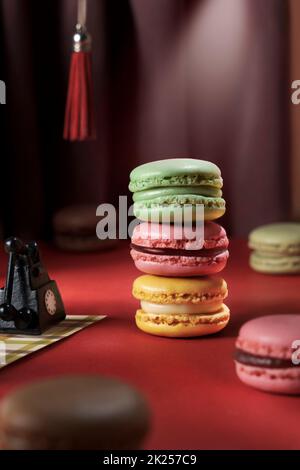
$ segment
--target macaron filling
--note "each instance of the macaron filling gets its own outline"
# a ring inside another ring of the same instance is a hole
[[[224,253],[228,250],[225,248],[206,249],[198,250],[179,249],[173,248],[161,248],[151,247],[147,246],[147,247],[139,245],[132,243],[131,248],[139,252],[152,255],[167,256],[176,256],[199,257],[214,257]]]
[[[235,354],[235,360],[239,363],[248,366],[259,367],[271,369],[284,369],[292,367],[300,367],[300,365],[294,364],[290,359],[286,359],[267,356],[262,356],[249,353],[240,349],[236,349]]]
[[[250,258],[250,264],[254,266],[257,265],[258,269],[260,267],[279,269],[282,268],[282,269],[292,267],[300,268],[300,256],[295,256],[291,255],[284,257],[283,255],[282,257],[271,255],[273,256],[261,254],[261,253],[256,251],[251,253]]]
[[[291,243],[287,246],[283,246],[279,243],[270,243],[254,242],[250,240],[248,244],[249,248],[263,253],[266,255],[269,254],[269,255],[292,254],[300,254],[300,243],[296,244]]]
[[[143,300],[140,303],[142,311],[149,314],[154,315],[187,315],[207,314],[214,313],[220,310],[222,306],[222,298],[220,301],[216,302],[201,304],[194,304],[190,303],[186,304],[160,304]]]
[[[165,187],[155,188],[147,190],[136,192],[133,195],[133,201],[136,202],[144,200],[150,200],[154,199],[158,197],[166,197],[177,195],[199,195],[211,197],[222,197],[222,190],[211,186],[177,186],[175,187]]]
[[[172,309],[172,305],[169,305],[170,310],[170,314],[154,314],[148,313],[141,309],[137,310],[136,317],[144,322],[149,322],[160,325],[165,324],[170,326],[174,326],[180,324],[192,325],[195,326],[203,324],[218,324],[227,323],[230,315],[228,307],[224,304],[222,304],[218,311],[213,313],[205,314],[189,314],[191,313],[183,314],[179,314],[171,313]]]
[[[149,178],[143,177],[135,178],[131,176],[131,180],[129,186],[130,191],[135,192],[158,187],[179,186],[211,186],[217,188],[221,188],[223,184],[223,179],[219,176],[210,176],[206,175],[194,174],[188,175],[162,176],[154,176]]]

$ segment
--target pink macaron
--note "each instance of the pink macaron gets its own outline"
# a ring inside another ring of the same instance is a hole
[[[300,315],[285,314],[287,315],[275,315],[262,317],[254,319],[244,324],[241,329],[236,343],[235,360],[236,370],[237,374],[241,381],[248,385],[267,392],[285,394],[300,394]]]
[[[137,268],[141,271],[150,274],[172,277],[178,277],[201,276],[214,274],[220,272],[226,265],[229,254],[227,249],[229,242],[224,228],[214,222],[209,221],[204,224],[204,239],[200,237],[184,232],[180,226],[166,224],[150,223],[142,223],[136,226],[133,232],[131,247],[131,255]]]

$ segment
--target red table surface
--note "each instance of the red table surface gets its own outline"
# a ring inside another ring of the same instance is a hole
[[[267,394],[247,387],[237,379],[232,358],[235,338],[242,323],[256,316],[279,313],[300,313],[300,287],[299,276],[281,276],[275,277],[254,273],[248,266],[248,252],[245,241],[232,241],[228,266],[223,273],[229,287],[229,296],[227,303],[231,310],[231,323],[223,332],[215,336],[192,339],[167,339],[144,334],[135,327],[134,316],[138,303],[131,295],[132,282],[139,274],[130,258],[127,244],[114,251],[96,254],[67,254],[45,246],[42,247],[43,259],[51,276],[58,282],[68,314],[107,314],[108,318],[71,337],[0,370],[0,396],[2,397],[20,385],[45,377],[72,374],[98,374],[117,377],[136,386],[148,399],[152,412],[152,427],[145,444],[145,448],[160,449],[300,449],[300,398]],[[3,254],[1,261],[1,272],[5,271],[7,260]]]

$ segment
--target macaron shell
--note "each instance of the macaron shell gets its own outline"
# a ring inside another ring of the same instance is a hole
[[[249,247],[255,250],[266,252],[288,254],[300,254],[300,223],[277,223],[275,224],[270,224],[259,227],[253,230],[249,235]]]
[[[169,324],[167,316],[163,317],[161,323],[159,316],[153,316],[153,320],[149,315],[140,310],[137,311],[135,319],[137,327],[143,331],[150,334],[160,336],[177,338],[202,336],[216,333],[222,330],[228,323],[230,316],[229,309],[223,303],[223,308],[221,313],[200,316],[194,315],[184,315],[184,321],[180,322],[180,318],[175,324]],[[196,316],[197,318],[197,322],[195,322]],[[169,315],[170,318],[173,315]]]
[[[167,256],[152,255],[139,252],[135,250],[131,250],[131,255],[134,261],[136,268],[145,273],[159,276],[182,277],[206,276],[216,274],[220,272],[225,268],[229,254],[227,250],[218,255],[210,257],[199,257]]]
[[[227,285],[224,279],[217,277],[197,277],[193,278],[167,277],[163,277],[148,275],[144,275],[137,278],[133,284],[133,296],[138,299],[158,303],[196,303],[218,301],[225,298],[228,294]]]
[[[144,202],[138,203],[134,203],[133,210],[134,216],[143,221],[165,222],[169,220],[171,222],[176,222],[179,220],[184,220],[184,217],[189,217],[190,221],[203,220],[203,213],[196,207],[203,204],[204,208],[204,220],[206,221],[215,220],[223,216],[226,210],[224,198],[206,198],[202,196],[192,198],[188,196],[184,198],[174,196],[168,202],[168,198],[164,198],[164,203],[161,199],[160,203],[156,200],[148,201],[146,205]],[[190,213],[187,210],[187,206],[191,207]]]
[[[53,228],[55,233],[57,234],[81,236],[90,235],[95,235],[95,228],[100,219],[96,214],[97,205],[89,204],[79,204],[75,205],[67,206],[59,210],[54,214],[53,219]]]
[[[300,339],[300,315],[288,314],[283,314],[281,315],[273,315],[265,316],[253,319],[245,323],[241,328],[236,343],[236,347],[243,350],[256,355],[287,359],[291,358],[292,352],[292,343]]]
[[[132,236],[132,243],[146,247],[183,249],[194,250],[204,249],[227,248],[229,243],[225,229],[217,223],[210,221],[204,222],[204,228],[202,224],[204,239],[202,239],[199,234],[199,227],[184,227],[176,225],[152,223],[143,222],[139,224],[134,228]]]
[[[283,369],[270,369],[259,367],[248,366],[235,362],[236,372],[240,380],[247,385],[266,392],[272,393],[296,395],[300,393],[300,368],[298,367]]]
[[[129,189],[133,192],[158,187],[181,186],[212,186],[218,188],[222,188],[222,181],[220,169],[214,164],[208,161],[193,159],[180,158],[176,159],[168,159],[151,162],[136,167],[130,174],[130,182]]]
[[[134,207],[133,211],[136,218],[143,221],[148,221],[153,220],[162,222],[162,223],[169,219],[171,223],[177,223],[177,221],[184,217],[184,213],[182,208],[175,207],[171,208],[172,212],[170,214],[170,210],[163,207],[156,208],[151,210],[150,209],[138,208]],[[225,209],[214,208],[204,209],[204,221],[216,220],[223,216],[225,212]],[[203,219],[202,215],[199,215],[194,207],[193,207],[190,219],[191,222],[202,221]]]
[[[138,448],[149,427],[150,419],[148,408],[142,396],[128,385],[114,379],[84,374],[80,376],[64,376],[36,381],[21,387],[5,396],[0,405],[0,431],[1,449],[14,450],[88,450],[121,449],[126,450]]]
[[[268,274],[295,274],[300,273],[300,256],[295,255],[285,256],[276,256],[271,257],[265,254],[258,251],[255,251],[251,253],[249,261],[251,268],[258,272]]]

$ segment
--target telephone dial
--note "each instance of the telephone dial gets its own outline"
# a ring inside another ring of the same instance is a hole
[[[38,246],[36,242],[32,242],[25,244],[19,239],[15,237],[11,237],[5,241],[5,250],[9,257],[6,283],[5,287],[0,289],[0,333],[9,333],[38,335],[42,333],[51,326],[65,319],[65,312],[63,302],[58,289],[56,282],[50,278],[41,261]]]

